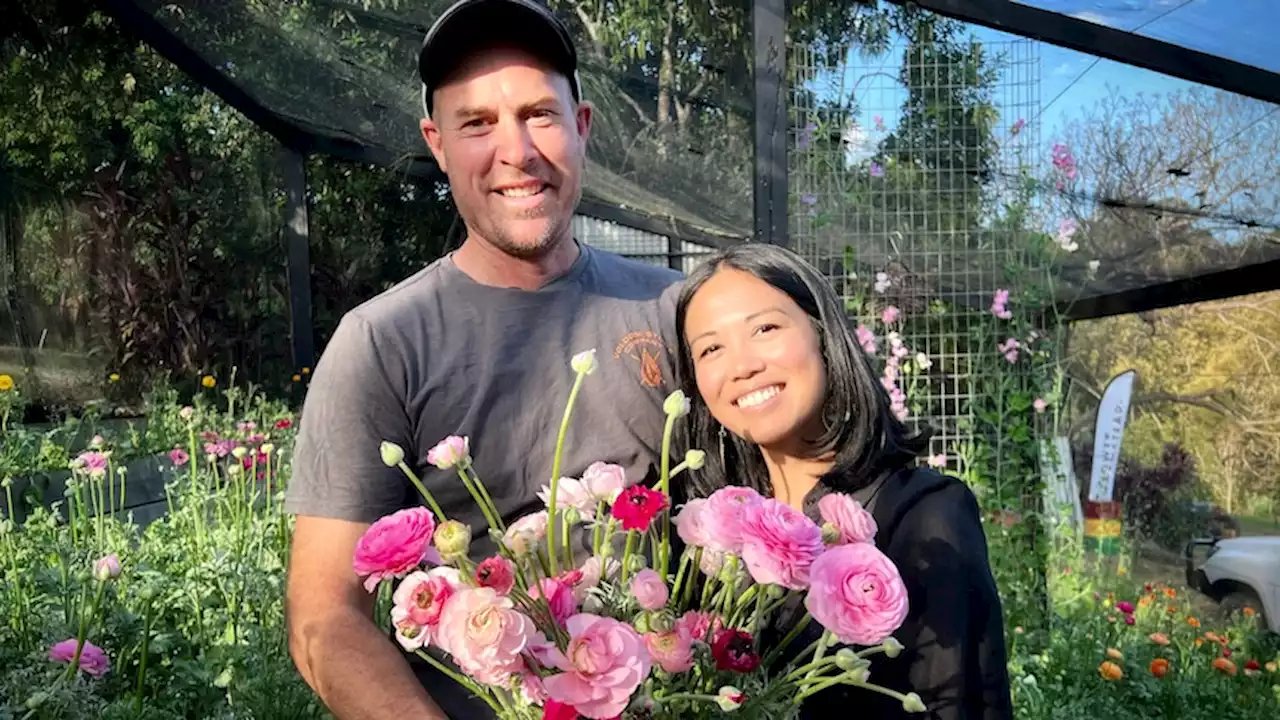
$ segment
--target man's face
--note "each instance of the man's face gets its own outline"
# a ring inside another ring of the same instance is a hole
[[[580,197],[582,172],[591,117],[591,106],[574,102],[569,80],[522,50],[500,48],[479,53],[456,71],[450,81],[435,90],[433,118],[421,120],[422,133],[435,158],[448,177],[457,207],[472,233],[509,255],[525,258],[539,258],[569,236],[572,216]]]

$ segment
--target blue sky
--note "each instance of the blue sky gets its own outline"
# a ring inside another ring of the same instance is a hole
[[[1057,0],[1019,0],[1029,5],[1070,15],[1088,21],[1138,33],[1266,69],[1280,71],[1280,54],[1275,53],[1273,37],[1280,32],[1280,0]],[[1040,120],[1040,139],[1047,145],[1053,143],[1066,121],[1093,106],[1115,89],[1129,98],[1138,94],[1161,95],[1192,87],[1193,83],[1108,60],[1100,60],[1082,76],[1095,57],[1041,42],[1038,46],[1040,86],[1038,95],[1043,114]],[[875,117],[879,116],[888,130],[892,131],[902,93],[890,93],[886,81],[859,82],[862,91],[859,124],[874,136]],[[1024,40],[1017,36],[972,25],[972,33],[978,40],[996,43]],[[833,86],[830,78],[821,78],[814,88],[824,95]],[[885,71],[896,73],[897,56],[889,59]],[[851,67],[866,68],[868,61],[851,59]],[[860,78],[846,75],[846,85]],[[1015,121],[1013,117],[1002,119],[1005,126]]]

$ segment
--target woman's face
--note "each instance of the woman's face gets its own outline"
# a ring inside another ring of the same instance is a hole
[[[820,341],[810,318],[787,294],[748,273],[729,268],[720,269],[695,294],[686,309],[685,336],[692,358],[698,391],[715,419],[734,433],[765,448],[775,447],[784,449],[815,433],[826,391],[825,368],[820,349]]]

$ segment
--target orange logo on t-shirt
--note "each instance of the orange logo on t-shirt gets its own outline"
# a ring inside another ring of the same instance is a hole
[[[663,378],[661,356],[667,353],[667,349],[660,336],[652,331],[634,331],[624,336],[615,349],[614,358],[619,359],[624,355],[638,362],[639,379],[645,386],[657,388],[663,385]]]

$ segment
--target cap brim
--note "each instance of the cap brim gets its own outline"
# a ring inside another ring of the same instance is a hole
[[[522,48],[539,57],[568,76],[576,96],[578,92],[576,75],[577,67],[576,52],[566,29],[544,8],[526,0],[473,0],[454,5],[441,16],[428,32],[419,54],[418,65],[419,75],[423,84],[427,109],[431,107],[430,95],[465,58],[478,48],[505,45]]]

